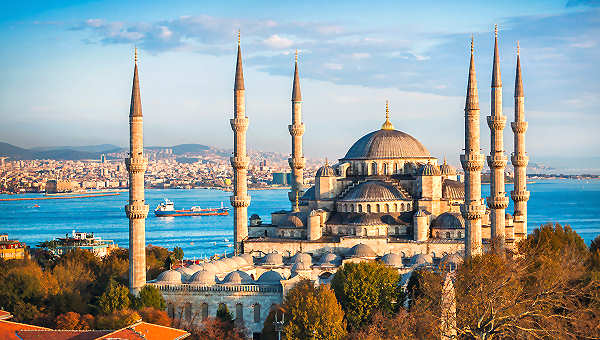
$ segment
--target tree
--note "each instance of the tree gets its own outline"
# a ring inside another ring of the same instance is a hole
[[[173,248],[173,255],[176,260],[181,261],[184,257],[184,253],[182,248],[177,246]]]
[[[157,310],[164,310],[166,307],[166,303],[162,295],[159,290],[155,287],[151,285],[145,285],[140,291],[138,296],[135,300],[136,309],[140,309],[144,307],[151,307]]]
[[[153,308],[154,307],[143,307],[138,311],[143,321],[160,325],[167,326],[171,326],[172,322],[165,311]]]
[[[316,288],[310,280],[303,280],[296,284],[286,295],[282,306],[285,311],[286,318],[283,331],[286,340],[309,339],[326,339],[330,340],[341,339],[347,334],[344,318],[344,313],[333,292],[327,285],[321,285]]]
[[[31,322],[39,318],[44,314],[45,304],[46,300],[50,294],[56,293],[56,285],[51,275],[42,271],[40,267],[37,263],[27,260],[3,261],[0,270],[0,306],[9,310],[14,316],[14,320],[20,322]]]
[[[136,312],[130,309],[124,309],[115,311],[109,314],[103,315],[98,316],[96,322],[96,328],[99,329],[114,330],[123,328],[131,325],[141,320],[140,315]]]
[[[590,261],[589,261],[591,272],[591,277],[595,280],[600,281],[600,234],[591,242],[590,247]]]
[[[385,314],[392,313],[400,299],[398,287],[400,277],[397,271],[379,262],[362,262],[358,263],[348,263],[339,268],[332,280],[331,285],[339,302],[344,310],[349,329],[352,330],[360,328],[368,322],[374,312],[379,310]]]
[[[202,324],[202,326],[197,328],[191,329],[189,330],[193,337],[198,339],[209,340],[242,340],[247,338],[243,331],[233,326],[233,324],[229,322],[226,322],[218,318],[207,318]]]
[[[233,316],[229,311],[227,305],[223,304],[219,304],[216,314],[216,318],[226,323],[232,323],[233,321]]]
[[[123,310],[130,307],[129,292],[127,288],[111,279],[109,284],[106,290],[99,299],[98,304],[102,312],[106,314],[112,313],[116,311]]]
[[[68,312],[63,314],[58,315],[55,320],[56,327],[57,329],[74,330],[84,330],[93,329],[94,325],[94,317],[89,314],[83,315],[73,312]]]

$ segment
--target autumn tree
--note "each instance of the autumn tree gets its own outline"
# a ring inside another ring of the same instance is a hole
[[[143,321],[160,325],[167,326],[171,326],[172,320],[168,316],[166,312],[162,310],[156,309],[152,307],[143,307],[138,311]]]
[[[105,315],[101,315],[96,318],[96,329],[118,329],[126,327],[140,321],[141,319],[140,315],[136,312],[130,309],[124,309],[122,310],[117,310],[111,313]]]
[[[380,311],[385,314],[393,312],[399,300],[399,291],[398,287],[400,276],[396,270],[380,262],[360,262],[358,263],[348,263],[339,268],[331,281],[331,285],[339,302],[344,310],[349,329],[352,330],[360,328],[368,322],[375,311]]]
[[[175,260],[180,261],[184,258],[184,253],[182,248],[177,246],[173,248],[173,253],[172,253]]]
[[[247,337],[243,330],[235,327],[232,322],[226,322],[218,318],[208,318],[203,321],[201,326],[188,330],[192,335],[194,337],[198,339],[209,340],[242,340],[247,339]]]
[[[94,317],[89,314],[83,315],[73,312],[66,312],[68,313],[61,314],[56,317],[55,322],[57,329],[74,330],[88,330],[94,328]]]
[[[310,280],[303,280],[296,284],[285,296],[282,307],[285,311],[285,323],[283,329],[284,338],[287,340],[308,339],[329,339],[331,340],[343,338],[347,333],[344,318],[344,313],[333,292],[327,285],[321,285],[316,288]]]
[[[111,279],[111,280],[105,292],[100,296],[98,304],[100,309],[103,313],[107,314],[112,313],[116,311],[123,310],[130,307],[130,303],[129,292],[127,288]]]

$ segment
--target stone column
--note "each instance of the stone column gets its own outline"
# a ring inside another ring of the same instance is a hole
[[[139,85],[137,61],[137,49],[135,56],[134,74],[129,118],[130,126],[130,149],[129,156],[125,161],[129,177],[129,204],[125,206],[126,214],[129,220],[129,280],[130,290],[132,294],[137,294],[146,282],[145,234],[145,221],[150,207],[145,203],[144,192],[144,175],[147,165],[147,160],[143,153],[143,120]]]
[[[484,157],[480,151],[480,111],[474,62],[473,39],[471,41],[471,54],[468,83],[465,111],[465,152],[461,157],[461,163],[465,173],[465,201],[461,208],[461,213],[465,221],[465,227],[466,231],[465,240],[465,256],[469,257],[475,255],[480,254],[482,250],[481,239],[481,219],[485,211],[485,206],[482,205],[481,198],[481,171],[483,167]]]
[[[288,161],[291,169],[292,175],[291,191],[289,193],[289,198],[292,203],[296,200],[296,196],[302,196],[304,186],[303,175],[303,170],[305,166],[305,160],[303,153],[302,138],[305,130],[305,126],[302,122],[302,100],[299,81],[297,54],[296,50],[295,60],[295,64],[292,95],[292,124],[288,126],[288,129],[292,139],[292,154]]]
[[[242,64],[241,48],[239,38],[238,39],[238,47],[236,71],[234,90],[234,118],[230,120],[231,127],[234,133],[234,156],[230,158],[234,174],[234,189],[233,194],[230,199],[231,204],[234,209],[234,253],[238,254],[243,252],[242,242],[248,237],[248,222],[247,209],[250,204],[250,197],[247,193],[247,169],[249,164],[249,160],[246,153],[246,132],[248,127],[249,121],[245,114],[245,94]]]

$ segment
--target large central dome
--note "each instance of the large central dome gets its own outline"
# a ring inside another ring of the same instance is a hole
[[[401,131],[390,129],[380,129],[364,136],[354,143],[343,159],[358,159],[356,160],[373,159],[404,158],[431,158],[430,153],[417,139]]]

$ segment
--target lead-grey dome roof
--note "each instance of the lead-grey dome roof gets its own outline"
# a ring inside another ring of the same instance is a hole
[[[170,269],[159,274],[156,280],[157,283],[170,284],[181,284],[182,282],[182,277],[181,273],[175,270]]]
[[[316,177],[334,177],[336,176],[335,171],[332,167],[327,164],[325,164],[325,165],[319,168],[316,173]]]
[[[214,272],[210,272],[206,270],[200,270],[193,274],[192,276],[190,280],[189,279],[190,284],[207,285],[211,285],[216,283],[216,280]]]
[[[406,199],[397,188],[392,185],[382,181],[366,181],[352,188],[340,201],[366,202],[369,201],[391,201],[404,200]]]
[[[344,159],[378,159],[401,158],[430,158],[430,152],[415,138],[401,131],[395,130],[386,130],[382,129],[370,133],[364,136],[354,143],[347,153]]]
[[[280,283],[280,281],[284,279],[281,274],[275,271],[271,270],[265,272],[258,278],[257,282],[260,284],[267,284]]]
[[[253,281],[251,277],[251,276],[244,272],[239,270],[236,270],[226,275],[222,283],[225,284],[251,284]]]
[[[385,254],[382,258],[382,261],[387,265],[397,267],[402,267],[403,265],[402,256],[398,254],[392,253],[387,253],[389,254]]]
[[[281,254],[275,253],[270,253],[266,255],[263,260],[263,264],[268,265],[272,265],[276,266],[284,264],[283,263],[283,258]]]
[[[377,256],[373,249],[367,245],[361,243],[354,246],[350,249],[349,256],[352,257],[375,257]]]
[[[437,217],[433,223],[433,227],[444,229],[464,229],[464,219],[460,213],[446,212]]]

